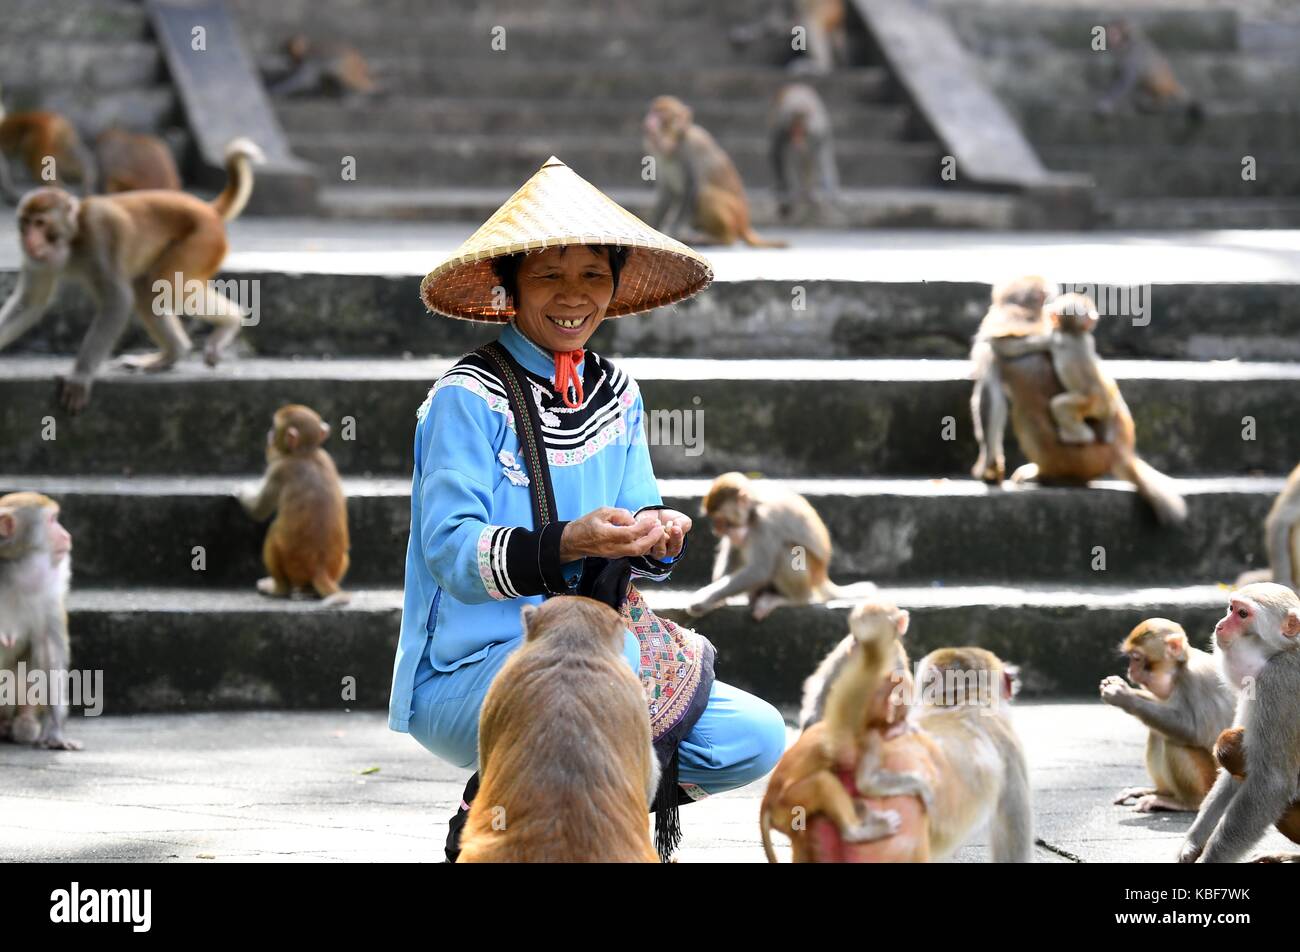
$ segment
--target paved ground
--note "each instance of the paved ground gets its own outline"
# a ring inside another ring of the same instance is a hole
[[[764,232],[790,241],[790,249],[701,248],[713,263],[719,281],[778,280],[988,281],[1000,276],[1040,272],[1065,280],[1115,284],[1243,282],[1300,282],[1300,230],[1169,232],[1094,232],[850,231],[772,229]],[[365,274],[424,274],[477,228],[477,223],[353,222],[247,218],[230,227],[231,251],[224,264],[225,271],[267,270],[312,273]],[[16,240],[0,240],[0,269],[14,270],[20,262]]]
[[[440,859],[447,821],[467,773],[440,764],[408,737],[388,732],[380,712],[357,713],[261,713],[140,716],[75,720],[72,733],[88,748],[80,753],[49,753],[3,744],[0,754],[0,861],[423,861]],[[1185,815],[1138,815],[1109,803],[1115,789],[1143,781],[1143,733],[1132,720],[1097,703],[1019,704],[1015,713],[1033,768],[1040,861],[1170,862],[1191,819]],[[685,808],[683,862],[761,862],[756,816],[764,782]],[[966,849],[959,859],[981,860],[982,847]],[[1267,846],[1284,850],[1285,840],[1271,833]]]

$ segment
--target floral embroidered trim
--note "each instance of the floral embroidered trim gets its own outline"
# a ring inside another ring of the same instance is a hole
[[[488,594],[495,600],[507,600],[519,596],[512,586],[506,564],[506,554],[510,535],[515,531],[513,527],[486,525],[480,534],[477,545],[478,565],[481,579]]]
[[[683,792],[693,801],[698,801],[706,798],[710,795],[699,785],[682,781],[679,778],[679,785]]]

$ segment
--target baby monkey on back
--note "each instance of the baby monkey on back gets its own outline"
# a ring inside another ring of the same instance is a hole
[[[258,521],[277,515],[266,534],[262,556],[270,576],[257,582],[257,590],[267,596],[286,597],[309,587],[323,600],[322,605],[345,605],[351,598],[339,585],[349,566],[349,537],[345,496],[335,464],[322,446],[331,430],[314,410],[302,405],[285,405],[275,413],[272,429],[268,432],[266,454],[268,465],[262,484],[255,493],[241,493],[238,498],[250,516]]]

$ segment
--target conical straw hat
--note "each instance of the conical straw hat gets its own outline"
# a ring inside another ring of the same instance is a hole
[[[492,323],[506,322],[515,315],[513,303],[507,300],[503,308],[494,307],[493,289],[501,284],[491,260],[502,255],[568,245],[620,245],[630,249],[606,317],[618,317],[641,312],[688,298],[712,282],[712,268],[706,259],[687,246],[648,226],[553,156],[465,242],[421,281],[421,297],[429,310],[450,317]]]

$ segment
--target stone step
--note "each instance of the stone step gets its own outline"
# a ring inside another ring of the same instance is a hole
[[[842,230],[924,228],[1007,230],[1022,226],[1026,204],[1016,195],[964,190],[952,186],[931,188],[842,188],[834,206],[818,210],[810,223],[820,228]],[[322,189],[320,198],[324,216],[336,220],[454,222],[486,220],[508,196],[508,188],[404,188],[400,186],[369,188],[346,184]],[[752,224],[766,236],[771,228],[792,228],[780,219],[773,191],[746,185]],[[627,209],[645,220],[653,209],[653,193],[647,189],[605,188],[601,190]]]
[[[1300,229],[1300,199],[1274,198],[1209,199],[1123,198],[1098,203],[1099,226],[1121,229],[1280,229]]]
[[[280,99],[275,106],[284,128],[293,136],[342,130],[353,134],[422,136],[427,145],[430,134],[463,136],[506,135],[548,136],[558,133],[599,132],[611,140],[641,140],[641,126],[648,104],[640,99],[603,99],[599,101],[556,101],[539,110],[522,109],[518,98],[390,97],[355,105],[324,99]],[[831,113],[834,131],[841,141],[854,142],[864,138],[875,141],[917,138],[915,110],[904,104],[855,103]],[[692,101],[695,120],[728,145],[732,138],[765,134],[769,104],[764,101]]]
[[[607,320],[597,331],[590,346],[609,356],[730,358],[931,357],[964,358],[990,298],[988,284],[957,281],[759,280],[727,276],[726,261],[718,259],[719,278],[698,298],[628,320]],[[459,356],[496,336],[493,326],[429,316],[417,293],[422,275],[323,273],[274,271],[229,271],[220,277],[256,293],[262,322],[245,330],[238,341],[249,352],[268,357],[395,356],[414,353]],[[1296,285],[1263,281],[1252,283],[1160,283],[1128,299],[1129,313],[1147,312],[1149,323],[1138,327],[1124,315],[1127,287],[1103,286],[1093,290],[1105,318],[1096,331],[1099,351],[1105,356],[1186,359],[1300,360],[1300,337],[1288,331],[1296,314]],[[73,286],[67,286],[42,324],[13,344],[10,353],[75,354],[93,302]],[[484,209],[480,222],[507,196],[495,191],[480,196]],[[139,349],[148,345],[143,331],[134,326],[122,346]],[[0,296],[7,297],[15,283],[16,273],[0,271]],[[1064,277],[1088,277],[1094,266],[1073,265]],[[1120,202],[1109,213],[1119,217],[1134,206]],[[790,308],[801,288],[806,309]],[[441,253],[431,247],[426,260],[431,267]],[[1216,255],[1221,265],[1235,260],[1225,251]],[[875,274],[888,274],[888,265],[872,267]],[[615,195],[635,210],[638,202]],[[1207,217],[1223,204],[1210,202]],[[355,253],[341,267],[358,261]],[[440,194],[450,203],[454,192]],[[830,272],[852,274],[848,267]],[[344,187],[336,195],[354,194]]]
[[[3,96],[6,107],[11,111],[40,108],[60,112],[67,116],[85,137],[91,138],[99,132],[112,126],[154,131],[182,122],[178,99],[170,85],[141,85],[108,89],[90,85],[27,85],[20,80],[12,82],[0,79],[4,83]],[[0,77],[5,68],[0,65]]]
[[[986,55],[1031,53],[1046,59],[1072,49],[1087,49],[1095,26],[1123,17],[1135,19],[1159,47],[1165,51],[1190,50],[1231,52],[1238,49],[1238,16],[1232,9],[1208,9],[1203,5],[1176,6],[1152,5],[1135,9],[1132,5],[1112,4],[1100,8],[1089,5],[973,3],[968,0],[942,0],[942,6],[968,51]]]
[[[950,584],[1012,579],[1025,583],[1106,581],[1135,585],[1229,581],[1264,562],[1262,520],[1283,484],[1282,478],[1181,479],[1191,516],[1180,530],[1162,530],[1128,485],[1105,480],[1090,488],[1038,487],[991,489],[973,480],[782,480],[809,499],[827,523],[835,546],[831,575],[836,580],[869,579],[880,584]],[[250,587],[264,572],[261,559],[262,527],[246,517],[231,493],[259,478],[251,474],[240,477],[112,477],[0,476],[0,494],[28,489],[45,493],[63,504],[63,521],[75,539],[77,585],[93,587]],[[410,521],[410,478],[353,478],[344,470],[352,545],[347,587],[392,586],[401,583]],[[709,582],[716,542],[706,519],[697,518],[709,481],[662,479],[659,487],[666,504],[696,518],[687,555],[672,576],[674,586],[699,587]],[[195,568],[195,547],[202,547],[203,567]]]
[[[1065,108],[1057,101],[1037,100],[1015,103],[1018,118],[1027,136],[1039,146],[1061,146],[1072,144],[1085,147],[1120,146],[1132,148],[1139,145],[1160,149],[1172,146],[1199,148],[1230,142],[1232,148],[1270,153],[1300,148],[1300,111],[1291,104],[1210,104],[1201,124],[1190,130],[1184,116],[1175,113],[1147,114],[1125,111],[1102,116],[1090,108]]]
[[[387,706],[401,613],[401,590],[360,590],[346,609],[322,610],[312,602],[270,600],[246,590],[151,589],[128,591],[76,589],[69,600],[73,668],[102,671],[106,712],[337,708],[347,679],[354,679],[356,698],[350,707],[374,709]],[[1212,624],[1224,611],[1226,591],[1218,586],[1136,590],[1110,587],[990,587],[894,588],[880,592],[913,613],[907,644],[913,659],[940,646],[979,644],[1020,665],[1026,696],[1094,696],[1101,677],[1123,672],[1116,645],[1140,619],[1157,615],[1183,623],[1196,646],[1205,647]],[[746,606],[727,606],[692,624],[717,646],[717,676],[778,705],[798,704],[803,679],[846,632],[849,601],[829,605],[781,608],[761,623],[753,623]],[[647,586],[647,599],[655,610],[682,623],[689,592]]]
[[[1233,148],[1163,146],[1159,147],[1134,148],[1053,145],[1040,147],[1039,152],[1045,165],[1054,170],[1085,172],[1092,176],[1110,200],[1129,196],[1258,198],[1262,197],[1291,198],[1300,193],[1300,162],[1293,160],[1294,153],[1276,150],[1255,155],[1254,179],[1243,179],[1243,152]]]
[[[69,370],[68,358],[0,357],[0,446],[4,447],[3,467],[10,472],[70,475],[137,473],[242,473],[257,465],[273,409],[289,401],[312,405],[340,432],[348,417],[355,422],[355,440],[334,439],[331,448],[342,471],[359,475],[407,475],[416,409],[450,360],[232,360],[212,370],[194,358],[164,375],[139,375],[112,368],[98,381],[91,410],[73,419],[55,408],[55,378]],[[646,402],[652,454],[660,477],[708,477],[725,470],[759,471],[769,476],[939,476],[965,474],[976,456],[969,418],[969,364],[953,360],[718,360],[635,358],[619,362],[640,383]],[[1300,426],[1300,405],[1294,399],[1300,364],[1159,361],[1108,361],[1135,416],[1140,451],[1155,467],[1176,474],[1283,473],[1294,464],[1293,434]],[[41,438],[53,421],[55,439]],[[1242,439],[1252,420],[1255,439]]]
[[[153,84],[162,77],[162,55],[154,43],[145,40],[106,42],[91,38],[62,41],[56,44],[26,42],[19,36],[7,34],[0,41],[0,82],[4,83],[7,109],[10,85],[17,93],[25,86],[43,89],[47,86],[74,86],[98,91]]]
[[[44,41],[90,39],[108,42],[139,39],[149,32],[148,16],[143,4],[134,0],[60,0],[56,4],[45,0],[4,0],[5,37],[15,38],[26,37],[37,43]]]
[[[577,133],[508,136],[494,135],[461,135],[433,142],[421,135],[358,137],[352,134],[335,132],[327,134],[296,134],[291,138],[296,155],[319,166],[323,176],[339,176],[344,157],[354,157],[356,181],[364,185],[398,184],[404,187],[436,187],[455,182],[459,185],[512,187],[527,179],[550,154],[564,157],[574,170],[600,188],[640,184],[645,154],[639,138]],[[938,187],[944,150],[936,143],[861,140],[836,143],[840,180],[848,187],[904,186]],[[723,142],[744,181],[755,185],[772,183],[767,143],[760,135]]]

